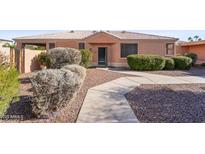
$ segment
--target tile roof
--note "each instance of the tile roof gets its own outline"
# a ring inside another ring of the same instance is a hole
[[[205,40],[200,40],[202,41],[196,41],[188,42],[180,43],[181,46],[186,46],[199,45],[204,45],[205,44]]]
[[[115,36],[119,37],[121,39],[162,39],[165,40],[163,39],[171,40],[169,39],[177,40],[177,38],[171,37],[162,36],[156,35],[146,34],[134,32],[124,31],[108,31],[110,32],[106,32],[108,33]]]
[[[28,36],[22,37],[14,38],[14,40],[27,39],[84,39],[97,33],[102,32],[103,32],[118,38],[121,39],[152,39],[173,40],[177,40],[177,38],[162,36],[147,34],[133,32],[123,31],[64,31],[66,32],[62,32],[50,34],[45,34],[32,36]]]

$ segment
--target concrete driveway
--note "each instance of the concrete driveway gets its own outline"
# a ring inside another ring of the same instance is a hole
[[[78,116],[77,122],[92,122],[90,123],[103,122],[139,122],[139,121],[133,112],[129,104],[124,95],[136,87],[142,84],[186,84],[201,83],[205,83],[205,78],[198,76],[182,76],[176,77],[161,75],[147,73],[143,72],[116,70],[106,70],[125,74],[134,75],[133,77],[122,77],[117,79],[89,89],[86,96],[82,107],[80,112]]]

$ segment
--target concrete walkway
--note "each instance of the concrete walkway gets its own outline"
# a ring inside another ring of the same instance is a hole
[[[186,84],[201,83],[205,83],[205,77],[193,76],[174,77],[161,75],[151,74],[142,72],[128,71],[112,71],[114,72],[134,75],[137,77],[124,77],[99,85],[88,90],[87,94],[84,100],[84,102],[78,117],[77,122],[130,122],[139,122],[136,117],[128,103],[124,95],[133,89],[141,84]]]
[[[128,123],[134,122],[138,122],[138,121],[124,95],[137,86],[140,84],[134,81],[133,81],[126,78],[120,78],[115,80],[114,80],[89,89],[86,96],[82,107],[78,117],[77,122],[92,122],[90,123],[97,122],[130,122]]]

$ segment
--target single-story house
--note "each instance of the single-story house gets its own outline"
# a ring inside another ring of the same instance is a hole
[[[92,66],[101,66],[122,67],[126,67],[127,65],[126,57],[130,54],[149,54],[165,56],[174,56],[176,53],[175,47],[175,43],[178,39],[177,38],[146,34],[124,31],[64,31],[66,32],[61,32],[53,34],[48,34],[32,36],[20,37],[13,39],[17,44],[18,55],[17,66],[21,73],[30,72],[30,66],[28,65],[35,54],[28,52],[24,49],[26,45],[41,45],[45,46],[46,50],[48,50],[57,47],[67,47],[81,49],[85,48],[91,50],[93,53]]]
[[[177,52],[177,54],[179,54],[183,55],[189,53],[193,53],[197,54],[198,58],[197,63],[200,64],[205,62],[205,40],[201,40],[201,41],[183,42],[178,43]]]

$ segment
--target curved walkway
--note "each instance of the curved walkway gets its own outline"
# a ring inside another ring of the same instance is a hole
[[[136,75],[136,77],[122,77],[117,79],[97,86],[89,89],[86,96],[82,107],[78,117],[77,122],[134,122],[139,122],[128,103],[124,95],[133,89],[141,84],[186,84],[201,83],[205,83],[205,77],[191,76],[175,77],[160,75],[146,73],[142,72],[128,71],[113,71],[115,72],[127,74]]]

